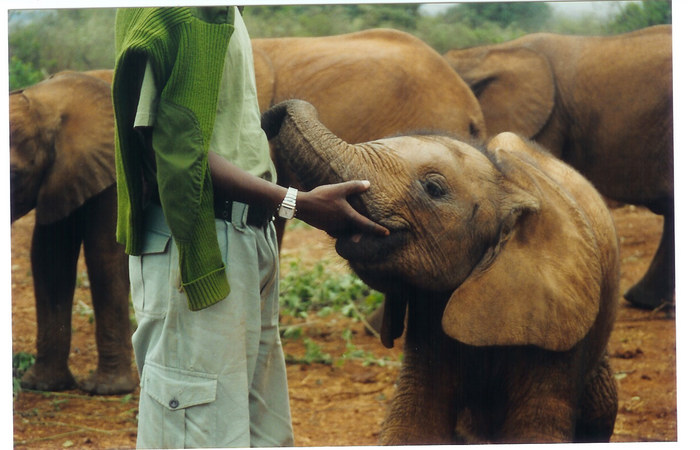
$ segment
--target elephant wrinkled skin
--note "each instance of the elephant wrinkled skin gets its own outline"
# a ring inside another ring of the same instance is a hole
[[[634,305],[645,308],[655,308],[674,301],[674,225],[671,25],[661,25],[610,37],[569,36],[541,33],[528,35],[506,43],[448,51],[444,57],[471,87],[479,99],[489,134],[511,131],[532,139],[575,168],[590,180],[604,196],[622,202],[645,206],[653,212],[664,216],[664,228],[657,252],[645,276],[624,295]]]
[[[605,353],[616,313],[619,278],[619,249],[613,220],[602,198],[588,181],[561,161],[510,132],[497,135],[484,149],[439,134],[403,136],[354,145],[341,141],[319,122],[313,107],[305,102],[289,101],[270,109],[263,117],[263,126],[277,151],[306,188],[347,179],[370,179],[370,189],[351,200],[355,207],[391,230],[389,237],[351,234],[338,236],[335,248],[365,283],[387,294],[381,336],[387,347],[405,331],[404,359],[395,397],[380,434],[381,443],[390,445],[495,442],[609,441],[617,413],[616,386]]]
[[[96,324],[98,368],[78,387],[95,394],[114,394],[132,392],[138,384],[131,367],[131,326],[129,316],[129,287],[126,255],[115,239],[116,209],[113,121],[109,84],[95,77],[73,72],[62,72],[39,84],[11,93],[9,101],[10,143],[11,218],[13,222],[35,208],[36,219],[31,248],[31,260],[36,302],[37,325],[36,362],[23,376],[21,383],[24,388],[43,390],[62,390],[76,387],[76,382],[68,366],[71,335],[71,316],[79,253],[82,244],[88,272]]]

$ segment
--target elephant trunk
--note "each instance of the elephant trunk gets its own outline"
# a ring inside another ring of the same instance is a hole
[[[309,103],[299,100],[290,100],[276,105],[262,115],[262,126],[271,142],[273,157],[278,165],[286,166],[296,175],[303,189],[311,189],[319,185],[335,183],[347,180],[350,172],[353,178],[358,178],[357,160],[365,150],[362,146],[352,145],[339,138],[319,121],[316,109]],[[354,166],[352,173],[348,169]]]

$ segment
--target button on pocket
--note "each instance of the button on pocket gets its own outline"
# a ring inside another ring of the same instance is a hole
[[[165,367],[146,361],[143,372],[143,390],[153,399],[169,410],[176,410],[213,402],[216,397],[217,382],[216,375],[205,373]]]
[[[189,439],[195,439],[198,448],[214,446],[215,442],[207,442],[207,437],[214,436],[215,424],[211,423],[211,411],[207,411],[207,405],[215,400],[217,387],[216,375],[162,366],[146,360],[142,374],[142,391],[139,409],[139,421],[148,425],[139,428],[136,445],[140,448],[186,448]],[[204,440],[197,440],[197,436],[190,436],[193,430],[198,430],[204,436]],[[190,426],[193,422],[197,420],[197,426]]]

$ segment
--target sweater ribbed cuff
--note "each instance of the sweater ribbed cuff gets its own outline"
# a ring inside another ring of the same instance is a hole
[[[230,293],[230,288],[226,276],[225,267],[222,268],[193,281],[183,285],[188,301],[188,308],[193,311],[204,309],[217,303],[225,298]]]

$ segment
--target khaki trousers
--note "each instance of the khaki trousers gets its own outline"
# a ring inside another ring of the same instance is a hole
[[[246,205],[235,203],[232,222],[216,220],[217,234],[231,289],[229,296],[219,303],[200,311],[189,311],[185,294],[179,289],[180,283],[177,249],[159,206],[148,209],[144,254],[130,257],[131,294],[138,326],[132,338],[141,384],[138,421],[137,448],[239,447],[293,446],[293,439],[285,367],[278,326],[279,265],[275,231],[271,223],[261,228],[245,225]]]

